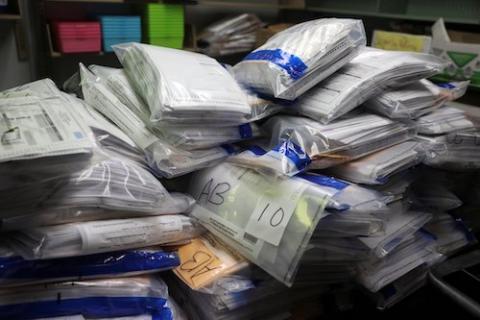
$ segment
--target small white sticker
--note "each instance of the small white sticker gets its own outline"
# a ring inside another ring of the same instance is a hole
[[[86,252],[96,252],[120,250],[132,248],[172,242],[179,240],[179,233],[183,231],[182,215],[176,216],[161,216],[132,219],[124,219],[100,221],[94,221],[82,224],[80,230],[83,242],[83,250]]]
[[[275,186],[271,186],[258,200],[255,208],[247,224],[245,231],[252,235],[276,246],[278,246],[282,238],[288,223],[294,212],[300,197],[308,185],[293,179],[278,182]]]

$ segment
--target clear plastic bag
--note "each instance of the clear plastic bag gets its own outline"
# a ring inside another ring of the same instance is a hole
[[[104,113],[133,137],[141,147],[145,148],[156,139],[153,135],[173,146],[188,150],[210,148],[224,144],[257,137],[261,134],[257,124],[247,123],[237,126],[207,127],[202,124],[192,125],[177,124],[173,125],[165,122],[153,122],[149,121],[150,114],[141,100],[136,95],[122,69],[109,68],[94,65],[89,67],[101,79],[96,79],[87,74],[87,70],[81,66],[81,72],[84,88],[84,95],[87,100],[91,100],[91,104]],[[129,124],[128,118],[138,118],[137,121]],[[110,102],[113,107],[105,110]],[[140,136],[133,132],[145,132]],[[255,112],[260,112],[261,103]],[[95,94],[94,90],[102,92]],[[126,107],[121,107],[122,102]],[[111,90],[111,94],[105,92]],[[255,109],[252,105],[252,113]],[[97,88],[88,88],[92,86]],[[132,111],[135,115],[130,114]]]
[[[58,96],[60,92],[53,81],[48,78],[43,79],[32,82],[3,91],[0,92],[0,98],[4,98],[25,97],[34,96],[43,98],[48,97],[54,96]]]
[[[441,254],[449,256],[453,254],[463,247],[476,242],[475,236],[470,231],[464,223],[462,219],[457,217],[456,218],[446,213],[436,213],[431,221],[424,226],[425,229],[436,237],[436,250]]]
[[[415,133],[414,127],[407,124],[399,123],[375,115],[365,114],[337,121],[327,125],[322,125],[311,119],[291,116],[275,116],[268,120],[262,128],[272,136],[269,149],[253,148],[230,158],[229,161],[239,165],[251,168],[267,175],[280,176],[292,176],[307,169],[322,169],[350,161],[410,139]]]
[[[159,136],[173,146],[187,150],[191,150],[213,148],[221,145],[259,137],[261,134],[259,127],[254,123],[246,123],[239,126],[209,127],[174,125],[176,126],[169,126],[155,127],[155,131],[159,132]]]
[[[429,269],[427,265],[423,264],[410,271],[396,280],[382,288],[377,293],[373,295],[373,298],[376,302],[378,310],[385,310],[393,306],[426,284],[427,276]]]
[[[197,236],[202,232],[202,228],[190,218],[182,215],[163,215],[161,216],[84,222],[54,226],[40,227],[32,229],[26,229],[12,233],[7,240],[14,250],[27,260],[34,259],[46,259],[86,255],[105,252],[138,248],[153,245],[165,244],[193,238]]]
[[[454,132],[444,136],[430,137],[422,136],[421,138],[428,143],[427,154],[424,163],[429,166],[444,169],[459,171],[467,171],[478,170],[480,167],[480,131],[476,130],[461,132]]]
[[[5,92],[6,95],[14,94],[18,97],[28,97],[30,96],[37,97],[63,99],[64,107],[68,108],[71,112],[80,118],[92,131],[97,143],[103,147],[114,151],[128,157],[137,162],[143,162],[143,153],[130,138],[121,130],[90,106],[83,101],[58,90],[53,82],[49,79],[43,79],[17,87]],[[80,86],[80,74],[78,74],[79,81]]]
[[[251,114],[247,118],[248,121],[257,121],[278,113],[285,109],[286,107],[260,96],[252,91],[244,89],[247,96],[247,101],[251,108]]]
[[[49,260],[35,261],[25,260],[7,247],[0,246],[0,287],[9,286],[16,286],[37,283],[45,283],[63,281],[74,281],[78,279],[83,279],[121,277],[136,275],[144,273],[152,273],[172,269],[180,264],[180,260],[178,256],[175,252],[167,252],[157,248],[122,251],[77,257]]]
[[[386,256],[391,253],[394,249],[405,241],[433,217],[431,213],[416,211],[407,211],[407,210],[402,203],[395,203],[389,206],[391,210],[385,217],[385,230],[384,235],[372,237],[361,237],[358,239],[372,250],[372,255],[381,258]]]
[[[246,13],[230,18],[223,19],[210,25],[204,29],[198,37],[197,44],[202,52],[210,56],[221,56],[227,54],[249,51],[254,48],[256,40],[256,30],[262,26],[263,24],[259,18],[255,15]]]
[[[364,28],[361,20],[331,18],[314,20],[298,24],[278,33],[269,39],[266,43],[249,54],[241,62],[234,66],[235,77],[242,84],[260,93],[282,99],[293,100],[339,69],[355,57],[359,47],[366,45],[366,38]]]
[[[398,173],[390,177],[386,183],[382,185],[374,185],[370,186],[375,190],[379,191],[391,197],[387,203],[388,204],[392,203],[399,200],[403,199],[408,189],[411,184],[415,179],[415,174],[413,170],[406,170]]]
[[[123,69],[106,67],[97,65],[91,65],[87,68],[94,73],[97,77],[101,78],[118,99],[141,119],[145,122],[148,122],[150,117],[150,112],[142,97],[135,92],[133,85]]]
[[[420,163],[424,159],[425,153],[423,144],[416,141],[406,141],[356,160],[331,168],[328,172],[340,178],[357,183],[370,184],[385,184],[388,180],[390,176]]]
[[[232,151],[229,146],[221,147],[216,147],[208,149],[190,150],[184,150],[163,141],[133,112],[119,101],[115,96],[100,80],[95,78],[85,67],[81,66],[82,86],[85,97],[90,104],[94,106],[125,131],[144,151],[147,162],[157,176],[170,178],[185,174],[217,163],[227,157]]]
[[[387,208],[386,204],[389,200],[389,196],[377,191],[362,187],[352,183],[348,183],[329,176],[309,172],[297,175],[296,177],[304,179],[316,185],[321,191],[330,196],[326,209],[352,213],[371,213],[386,210]]]
[[[371,97],[380,93],[388,87],[396,87],[429,77],[441,71],[444,62],[439,58],[431,55],[419,53],[390,51],[371,48],[362,48],[359,54],[351,62],[302,96],[295,104],[296,111],[311,118],[326,124],[354,109]]]
[[[13,183],[5,186],[1,193],[0,218],[6,229],[16,229],[24,227],[34,227],[43,225],[92,220],[188,212],[194,201],[189,196],[181,194],[170,195],[160,182],[148,171],[139,165],[119,156],[110,156],[99,153],[92,158],[85,167],[74,168],[63,176],[55,179],[49,178],[48,171],[38,178],[36,183],[21,183],[31,179],[28,171],[24,177],[20,174],[12,176]],[[32,167],[33,173],[36,168]]]
[[[94,146],[93,134],[86,124],[69,109],[62,98],[55,96],[44,97],[36,96],[20,96],[9,98],[0,98],[0,111],[5,116],[0,119],[1,142],[0,147],[0,162],[28,159],[36,159],[44,157],[62,156],[91,153]]]
[[[167,199],[158,207],[150,212],[139,211],[134,207],[133,209],[115,210],[109,208],[93,207],[88,207],[84,204],[78,207],[58,206],[47,209],[40,209],[34,212],[30,210],[23,213],[17,212],[9,216],[4,216],[0,218],[1,225],[1,230],[6,231],[19,230],[44,226],[57,225],[68,223],[125,218],[130,218],[138,216],[144,216],[164,214],[186,213],[190,211],[195,202],[190,196],[179,193],[172,193],[168,199]]]
[[[425,79],[394,90],[387,91],[373,98],[368,100],[365,104],[370,110],[386,116],[392,119],[415,119],[431,112],[444,105],[445,101],[457,99],[464,95],[469,85],[469,81],[448,83],[436,85]]]
[[[250,108],[240,87],[229,73],[217,61],[201,54],[179,50],[136,43],[130,43],[114,46],[114,50],[128,75],[138,92],[148,104],[151,114],[151,121],[162,120],[179,123],[201,123],[228,122],[232,125],[243,123],[244,119],[250,112]]]
[[[447,104],[447,105],[427,115],[421,117],[417,119],[417,129],[419,134],[433,135],[444,134],[456,131],[471,129],[475,129],[475,123],[471,120],[468,117],[462,110],[452,107]]]
[[[179,149],[160,141],[157,141],[145,150],[146,159],[149,166],[157,176],[167,178],[177,177],[183,175],[208,167],[214,166],[224,160],[230,155],[235,153],[236,149],[231,145],[227,145],[207,149],[187,150]]]
[[[314,233],[314,237],[325,238],[336,238],[334,239],[356,236],[380,236],[384,233],[386,220],[384,214],[376,213],[362,213],[348,211],[344,212],[337,212],[331,214],[320,221]]]
[[[313,265],[321,265],[325,263],[338,263],[339,265],[344,264],[352,264],[367,259],[369,254],[369,248],[355,238],[351,237],[338,238],[322,237],[316,238],[317,230],[314,234],[312,239],[309,244],[307,251],[302,259],[302,263]]]
[[[368,261],[360,263],[358,266],[359,271],[358,280],[364,287],[373,292],[376,292],[419,266],[425,264],[430,265],[441,260],[443,256],[435,251],[435,242],[431,235],[424,232],[416,232],[400,245],[390,254],[382,259],[372,259]]]
[[[145,276],[141,277],[135,277],[99,280],[88,280],[54,283],[46,285],[27,286],[11,288],[0,291],[0,319],[14,319],[23,320],[50,317],[74,315],[81,315],[87,318],[106,318],[148,314],[164,319],[172,319],[172,314],[167,304],[168,292],[167,285],[158,277]]]
[[[260,175],[250,170],[236,167],[227,164],[223,164],[216,167],[197,173],[192,180],[190,192],[197,200],[198,205],[193,208],[192,215],[200,220],[205,227],[224,242],[277,279],[288,285],[292,285],[298,264],[309,240],[318,222],[324,215],[324,208],[328,201],[328,196],[320,189],[306,180],[297,178],[283,181],[273,184]]]

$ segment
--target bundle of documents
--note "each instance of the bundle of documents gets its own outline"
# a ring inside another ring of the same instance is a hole
[[[27,229],[12,233],[8,240],[12,247],[26,259],[46,259],[76,256],[105,252],[145,247],[178,242],[183,240],[187,240],[201,233],[201,229],[188,217],[180,215],[162,215],[162,216],[127,219],[114,219],[102,221],[93,221]]]
[[[439,108],[447,101],[457,99],[464,95],[467,89],[469,82],[465,82],[441,84],[442,86],[436,85],[425,79],[419,81],[402,87],[397,89],[387,91],[367,101],[366,105],[371,111],[379,113],[393,119],[414,119],[431,112]]]
[[[356,115],[324,125],[310,119],[291,116],[274,116],[264,124],[265,131],[271,134],[270,150],[263,153],[247,151],[231,157],[229,161],[243,166],[252,167],[261,172],[277,176],[292,176],[307,169],[322,169],[350,161],[412,138],[415,132],[413,125],[400,123],[371,114]]]
[[[391,175],[409,168],[418,164],[423,160],[425,154],[424,147],[420,142],[414,141],[406,141],[356,160],[345,163],[334,167],[329,170],[330,173],[343,179],[357,183],[370,184],[382,184],[386,183]]]
[[[361,49],[359,55],[353,59],[350,63],[319,84],[299,99],[295,106],[297,112],[324,123],[328,123],[354,109],[371,97],[376,95],[388,88],[397,87],[432,76],[440,71],[442,67],[442,60],[434,56],[430,55],[417,53],[389,51],[367,47]]]
[[[150,110],[152,121],[164,120],[176,123],[216,123],[221,122],[233,125],[241,123],[250,112],[250,108],[240,87],[226,69],[221,66],[216,60],[197,53],[136,43],[127,44],[114,46],[114,50],[139,94],[146,102]]]
[[[426,158],[424,162],[429,166],[460,171],[469,171],[478,169],[480,166],[480,150],[479,145],[480,133],[477,128],[476,131],[454,132],[447,135],[432,137],[421,137],[429,143],[429,150]]]
[[[417,119],[417,126],[419,134],[430,135],[435,135],[444,134],[452,132],[471,129],[475,129],[475,124],[465,113],[465,112],[455,107],[452,107],[447,104],[446,106],[435,111],[427,115],[421,117]]]
[[[202,52],[212,57],[250,51],[254,48],[256,41],[256,30],[262,27],[263,24],[257,16],[253,14],[240,14],[240,15],[230,18],[223,19],[205,28],[201,33],[197,41],[198,46]]]
[[[235,77],[244,85],[260,93],[282,99],[293,100],[342,67],[355,57],[360,47],[365,45],[366,39],[363,24],[360,20],[331,18],[314,20],[295,25],[271,37],[265,44],[251,52],[241,62],[234,66]]]

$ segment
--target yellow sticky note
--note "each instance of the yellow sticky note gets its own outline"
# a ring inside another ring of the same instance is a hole
[[[211,234],[207,234],[199,238],[193,239],[190,243],[180,247],[178,253],[181,263],[178,267],[174,269],[174,273],[184,282],[193,289],[197,289],[205,286],[211,283],[221,276],[234,272],[246,266],[247,262],[239,255],[220,243]]]
[[[374,33],[372,43],[372,47],[378,48],[386,50],[402,51],[421,52],[429,52],[431,44],[431,37],[427,36],[407,34],[405,33],[391,32],[387,31],[375,30]]]

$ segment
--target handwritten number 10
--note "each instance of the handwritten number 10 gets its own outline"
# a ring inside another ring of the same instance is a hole
[[[272,227],[276,227],[281,224],[284,218],[285,214],[284,210],[281,207],[274,211],[270,218],[269,223]],[[268,203],[262,211],[257,220],[257,222],[259,222],[267,211],[270,206],[270,203]]]

